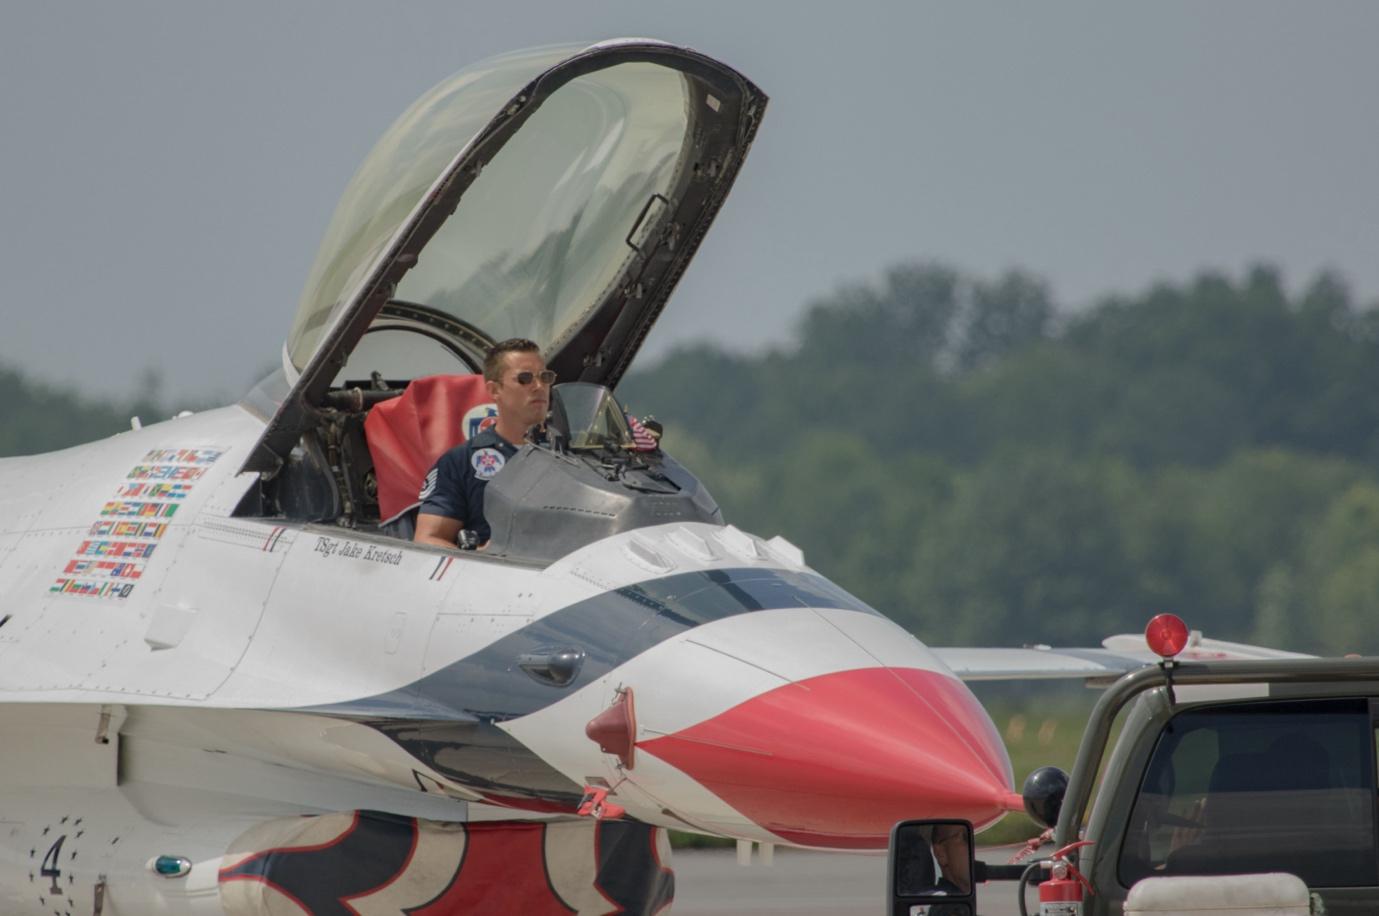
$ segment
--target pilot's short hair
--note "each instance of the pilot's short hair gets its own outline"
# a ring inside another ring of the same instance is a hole
[[[490,347],[486,353],[483,370],[485,381],[501,382],[504,362],[504,354],[509,353],[540,352],[540,348],[534,341],[524,338],[511,338],[499,342]]]

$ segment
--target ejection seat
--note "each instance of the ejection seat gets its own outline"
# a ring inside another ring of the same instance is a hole
[[[482,375],[444,375],[413,379],[399,397],[372,406],[363,427],[377,478],[381,531],[409,541],[413,536],[420,501],[418,497],[427,473],[445,451],[470,439],[496,422],[496,406],[491,402]]]

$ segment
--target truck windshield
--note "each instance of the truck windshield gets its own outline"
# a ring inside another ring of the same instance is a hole
[[[1375,843],[1375,741],[1367,703],[1362,700],[1322,700],[1263,703],[1245,707],[1192,709],[1177,716],[1165,728],[1154,751],[1134,806],[1118,864],[1118,878],[1127,888],[1143,877],[1289,871],[1312,887],[1372,886],[1379,882]]]

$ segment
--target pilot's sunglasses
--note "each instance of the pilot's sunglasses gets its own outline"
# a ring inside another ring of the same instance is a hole
[[[528,371],[521,371],[515,374],[513,378],[518,385],[525,387],[530,385],[535,381],[540,381],[543,385],[552,386],[556,379],[556,373],[548,369],[535,373]]]

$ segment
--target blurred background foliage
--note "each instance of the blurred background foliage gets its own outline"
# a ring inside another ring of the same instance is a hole
[[[730,521],[762,535],[782,534],[803,549],[810,564],[934,644],[1094,644],[1113,632],[1138,631],[1151,614],[1171,609],[1211,636],[1324,653],[1379,652],[1379,435],[1379,302],[1362,307],[1336,274],[1322,274],[1291,296],[1274,269],[1258,265],[1240,279],[1207,272],[1183,284],[1166,283],[1074,313],[1059,309],[1042,280],[1017,270],[990,280],[923,262],[895,266],[878,283],[847,286],[809,306],[790,345],[747,356],[704,344],[684,347],[626,379],[618,391],[633,413],[653,413],[667,425],[666,447],[700,473]]]
[[[1042,279],[1017,270],[995,278],[973,277],[939,263],[895,265],[877,282],[844,286],[808,306],[790,343],[748,355],[705,343],[686,345],[629,375],[618,391],[631,411],[665,422],[667,448],[704,478],[732,523],[762,535],[780,534],[802,547],[810,564],[935,645],[1094,644],[1109,633],[1139,630],[1150,614],[1171,609],[1211,636],[1317,652],[1379,651],[1379,435],[1379,303],[1358,304],[1341,276],[1324,273],[1293,294],[1267,265],[1235,278],[1215,273],[1106,299],[1083,311],[1061,309]],[[0,455],[32,454],[126,430],[131,414],[151,423],[183,407],[150,371],[134,403],[111,403],[40,385],[0,366],[8,396],[0,406]]]

